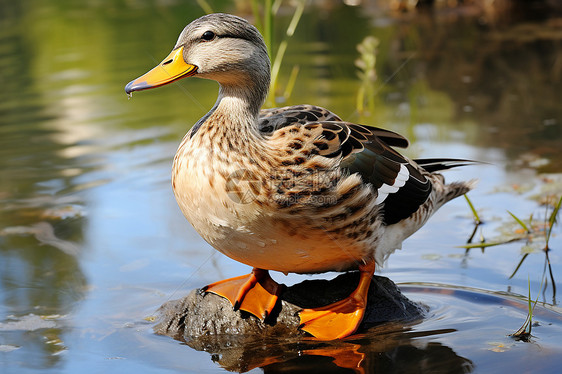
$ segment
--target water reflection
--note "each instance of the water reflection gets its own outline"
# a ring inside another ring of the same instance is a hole
[[[464,141],[475,145],[505,149],[510,160],[521,160],[527,153],[550,161],[538,169],[545,172],[560,172],[560,155],[559,148],[562,138],[562,113],[559,103],[559,94],[562,90],[562,65],[559,60],[562,50],[562,33],[558,18],[543,17],[540,22],[520,21],[521,9],[517,6],[516,15],[502,13],[505,17],[484,16],[480,18],[464,17],[461,12],[449,11],[416,13],[415,17],[408,16],[388,34],[382,34],[379,27],[373,31],[392,52],[387,58],[382,50],[379,54],[378,68],[384,72],[382,76],[394,76],[389,88],[380,91],[387,99],[387,104],[398,106],[395,113],[422,123],[429,119],[440,127],[445,127],[450,135],[452,128],[463,129]],[[440,105],[440,115],[433,111],[436,105]],[[393,85],[393,81],[410,83],[405,85]],[[404,118],[396,116],[394,121],[403,122]]]
[[[470,360],[455,353],[452,349],[428,338],[454,332],[456,330],[441,330],[413,332],[410,326],[392,323],[379,326],[345,341],[327,342],[320,342],[313,340],[284,341],[280,338],[275,340],[267,341],[258,338],[229,336],[209,336],[202,340],[198,339],[196,344],[188,341],[187,344],[198,350],[204,350],[211,354],[211,359],[227,370],[237,372],[245,372],[260,367],[266,373],[279,373],[283,372],[300,373],[316,372],[327,373],[353,372],[357,373],[384,372],[428,372],[467,373],[473,371],[474,365]]]
[[[269,337],[229,335],[208,335],[189,339],[185,342],[194,349],[207,352],[211,360],[227,370],[237,372],[244,372],[261,367],[265,373],[292,372],[353,372],[357,373],[384,372],[430,372],[463,373],[471,372],[477,367],[472,359],[461,354],[468,346],[477,346],[480,352],[502,352],[505,358],[510,357],[513,361],[499,361],[506,369],[510,367],[517,371],[519,354],[523,353],[509,335],[510,329],[504,329],[515,321],[522,321],[527,312],[527,301],[518,296],[505,293],[495,293],[463,287],[448,287],[438,284],[408,284],[400,288],[412,300],[416,300],[421,296],[430,303],[430,312],[425,320],[412,323],[393,322],[380,324],[342,341],[320,342],[310,338]],[[559,308],[538,305],[534,311],[535,329],[549,330],[550,339],[555,339],[562,328],[562,315]],[[527,357],[535,368],[544,368],[546,372],[551,372],[553,363],[546,363],[537,357]],[[532,342],[546,349],[549,339],[537,340],[533,337]],[[498,329],[503,332],[498,334],[493,331]]]
[[[541,171],[560,172],[560,156],[559,148],[562,137],[562,116],[559,103],[559,94],[562,90],[562,64],[558,61],[562,51],[562,33],[556,21],[536,23],[482,25],[476,22],[459,22],[452,28],[450,23],[437,24],[431,16],[419,17],[418,22],[403,27],[416,29],[416,34],[420,36],[416,49],[421,52],[423,63],[417,73],[425,77],[431,89],[446,93],[454,104],[454,116],[460,120],[469,119],[479,124],[475,132],[470,132],[467,140],[476,144],[505,149],[510,159],[519,159],[526,152],[550,160],[549,166],[540,167]],[[412,30],[403,30],[410,36]],[[402,52],[409,52],[406,47]]]
[[[0,342],[16,349],[10,355],[11,359],[25,367],[48,368],[57,366],[64,358],[59,354],[66,350],[64,333],[69,330],[69,317],[86,294],[87,282],[80,263],[85,222],[84,204],[81,197],[61,192],[77,184],[74,178],[83,167],[78,160],[63,156],[62,152],[68,145],[60,142],[60,131],[47,123],[58,119],[51,109],[34,68],[38,51],[25,33],[17,32],[25,19],[25,10],[22,2],[0,2],[1,25],[0,30],[0,75],[3,88],[0,92],[0,280],[1,287],[0,328],[4,336]]]

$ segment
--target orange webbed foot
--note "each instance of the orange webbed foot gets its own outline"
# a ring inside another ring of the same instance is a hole
[[[346,337],[354,333],[362,320],[364,313],[365,305],[363,301],[349,296],[348,298],[321,308],[307,309],[302,310],[299,315],[301,322],[300,328],[321,340],[332,340]]]
[[[360,266],[360,279],[357,288],[346,298],[340,301],[318,308],[311,308],[302,310],[299,315],[301,322],[300,328],[321,340],[331,340],[344,338],[354,333],[359,326],[363,318],[367,301],[367,295],[372,276],[375,269],[375,263],[374,262]]]
[[[245,275],[216,282],[204,287],[201,291],[213,293],[228,299],[236,310],[240,309],[248,312],[263,320],[269,316],[275,307],[284,286],[275,282],[270,276],[267,270],[254,268],[252,273]]]

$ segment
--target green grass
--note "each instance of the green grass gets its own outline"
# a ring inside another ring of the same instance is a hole
[[[300,0],[296,2],[290,22],[284,34],[284,36],[274,55],[273,52],[273,42],[272,37],[273,21],[273,17],[276,13],[278,8],[272,5],[270,0],[266,0],[264,8],[264,24],[262,32],[272,60],[270,91],[266,102],[266,106],[273,107],[277,105],[277,93],[279,82],[279,76],[284,57],[291,37],[293,36],[304,11],[305,4],[305,0]],[[290,96],[299,71],[298,67],[294,67],[284,92],[283,97],[286,101]],[[259,17],[255,14],[256,19]]]
[[[478,213],[469,197],[465,193],[464,197],[468,204],[473,216],[474,222],[478,225],[482,223],[482,221],[480,218]]]
[[[562,204],[562,196],[561,196],[557,204],[555,205],[553,210],[549,218],[549,223],[547,232],[545,234],[545,239],[546,243],[545,248],[544,250],[548,252],[550,239],[552,232],[552,230],[554,226],[557,221],[557,216],[560,210],[560,208]]]
[[[538,297],[533,303],[531,300],[531,292],[530,279],[528,279],[528,295],[527,299],[528,303],[528,313],[526,319],[521,327],[514,333],[509,335],[517,340],[525,341],[526,342],[530,342],[532,337],[533,315],[534,309],[538,301]],[[542,283],[541,286],[542,289]]]
[[[545,262],[541,278],[541,284],[540,288],[544,293],[543,284],[546,290],[549,279],[552,286],[554,299],[556,294],[556,285],[549,256],[550,249],[550,240],[554,226],[557,222],[560,209],[562,206],[562,196],[554,205],[546,204],[546,207],[552,206],[552,212],[545,214],[544,222],[540,223],[533,220],[533,215],[531,214],[527,222],[520,218],[510,211],[506,211],[513,219],[517,225],[524,230],[513,230],[517,235],[505,235],[496,240],[489,242],[485,242],[482,238],[480,243],[471,243],[477,227],[482,223],[482,221],[472,201],[465,195],[466,200],[472,213],[474,221],[476,224],[475,230],[471,236],[467,244],[458,247],[467,249],[467,251],[473,248],[485,248],[492,247],[523,240],[526,242],[525,246],[530,247],[530,243],[540,239],[543,234],[544,246],[542,250],[545,254]],[[531,298],[531,291],[530,280],[528,280],[528,313],[526,319],[520,328],[510,336],[518,340],[529,342],[532,336],[533,316],[534,309],[538,301],[538,295],[534,302]],[[509,277],[509,279],[513,278],[519,270],[525,260],[531,252],[526,251]]]

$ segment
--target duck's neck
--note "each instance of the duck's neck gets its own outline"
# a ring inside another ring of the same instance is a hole
[[[260,109],[264,102],[268,92],[268,85],[266,84],[264,88],[262,83],[246,83],[243,85],[236,85],[220,84],[218,100],[217,101],[218,105],[224,104],[226,109],[235,112],[240,112],[241,115],[251,116],[257,120]]]
[[[212,109],[203,117],[198,122],[194,127],[191,133],[192,138],[201,128],[211,136],[215,137],[219,133],[223,133],[229,137],[238,136],[246,139],[256,137],[261,137],[258,127],[258,120],[259,112],[267,94],[267,90],[261,90],[252,86],[234,86],[221,84],[218,97],[216,102]]]

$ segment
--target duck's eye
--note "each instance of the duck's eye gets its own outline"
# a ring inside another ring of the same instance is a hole
[[[215,33],[211,31],[205,31],[201,37],[201,39],[205,41],[209,41],[215,38]]]

